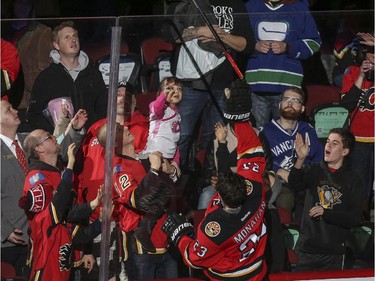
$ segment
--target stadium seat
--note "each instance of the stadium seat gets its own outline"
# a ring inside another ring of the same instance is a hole
[[[292,220],[292,216],[291,212],[286,209],[281,207],[277,207],[277,209],[280,219],[280,223],[283,224],[288,225],[293,223]]]
[[[162,39],[163,38],[157,37],[145,39],[141,44],[141,50],[140,48],[142,63],[142,77],[141,75],[142,90],[143,92],[152,91],[157,91],[160,82],[163,78],[167,77],[172,76],[170,69],[170,57],[174,47],[173,44],[167,42]]]
[[[291,212],[281,207],[277,207],[278,213],[279,213],[280,221],[281,224],[283,229],[284,241],[287,252],[288,261],[291,269],[293,270],[296,265],[297,261],[297,257],[296,248],[299,237],[299,226],[294,223],[293,224],[293,220]]]
[[[17,276],[15,267],[12,265],[6,262],[1,261],[1,280],[8,281],[26,281],[26,279],[22,277],[18,276]]]
[[[307,117],[310,117],[313,110],[320,105],[326,104],[328,103],[339,102],[341,98],[340,97],[340,88],[336,86],[328,85],[308,85],[310,86],[306,86],[307,95],[306,108],[305,112]]]
[[[311,114],[311,120],[317,134],[319,141],[324,144],[328,136],[329,132],[332,128],[348,128],[349,124],[349,111],[338,103],[337,102],[331,103],[321,105],[314,109]]]
[[[136,106],[143,115],[148,116],[149,114],[149,104],[156,99],[156,92],[144,92],[146,93],[141,93],[136,95]]]
[[[131,53],[121,54],[119,62],[119,74],[118,81],[129,81],[136,89],[138,85],[141,66],[141,60],[139,55]],[[104,82],[107,88],[109,86],[110,64],[110,55],[105,55],[107,56],[102,57],[97,61],[96,65],[102,74]]]

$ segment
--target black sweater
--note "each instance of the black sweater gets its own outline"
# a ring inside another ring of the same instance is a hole
[[[349,164],[344,162],[344,165],[334,173],[330,172],[326,163],[322,162],[313,164],[302,169],[296,169],[293,167],[288,178],[290,186],[295,190],[302,189],[307,189],[302,217],[301,228],[301,234],[299,240],[300,251],[311,253],[324,254],[342,254],[345,250],[344,244],[349,234],[350,228],[357,226],[361,220],[361,199],[362,181],[351,168]],[[325,209],[322,218],[317,220],[313,219],[309,216],[309,210],[316,205],[320,205]]]
[[[98,120],[106,117],[108,96],[103,79],[99,70],[91,66],[89,66],[79,72],[78,77],[74,80],[62,64],[51,63],[49,67],[41,72],[36,79],[33,86],[27,117],[32,129],[43,129],[52,133],[54,129],[52,124],[43,115],[43,110],[47,108],[48,102],[56,98],[66,96],[71,98],[75,113],[80,109],[85,109],[88,114],[88,120],[85,125],[86,128]]]

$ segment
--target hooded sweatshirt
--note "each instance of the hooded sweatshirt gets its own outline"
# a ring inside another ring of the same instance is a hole
[[[79,64],[75,69],[69,70],[60,62],[60,54],[54,49],[50,54],[54,62],[46,69],[41,72],[36,79],[33,88],[27,117],[32,129],[43,129],[52,133],[54,128],[48,117],[48,102],[59,97],[68,97],[71,99],[75,113],[80,109],[85,109],[88,114],[88,120],[85,125],[86,129],[97,120],[106,117],[108,95],[106,89],[101,73],[97,68],[89,65],[89,57],[81,50],[78,58]]]

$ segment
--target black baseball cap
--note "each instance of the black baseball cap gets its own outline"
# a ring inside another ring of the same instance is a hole
[[[135,93],[134,87],[130,82],[122,80],[123,81],[119,81],[118,86],[118,88],[122,87],[126,88],[127,92],[128,92],[132,95],[136,94]]]

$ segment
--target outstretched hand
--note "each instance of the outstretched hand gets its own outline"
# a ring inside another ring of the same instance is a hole
[[[69,169],[73,169],[73,168],[75,161],[75,152],[74,152],[76,145],[77,144],[73,143],[69,145],[67,153],[68,157],[68,163],[67,168]]]
[[[299,133],[297,133],[295,143],[295,150],[297,155],[297,159],[303,161],[307,156],[309,152],[310,142],[308,138],[306,141],[306,143],[303,139],[301,134]]]
[[[362,44],[369,46],[374,46],[375,44],[375,39],[373,34],[367,33],[359,32],[356,34],[362,38],[363,39],[359,42]]]
[[[71,121],[71,122],[73,129],[77,130],[81,130],[83,126],[84,126],[88,119],[88,115],[85,109],[79,109],[77,113],[74,116]]]
[[[71,117],[70,116],[70,113],[68,109],[67,108],[66,104],[62,103],[61,104],[61,115],[67,118]]]
[[[90,206],[92,210],[95,210],[97,206],[101,203],[103,197],[103,193],[104,185],[101,185],[98,189],[97,193],[97,197],[92,201],[90,202]]]

